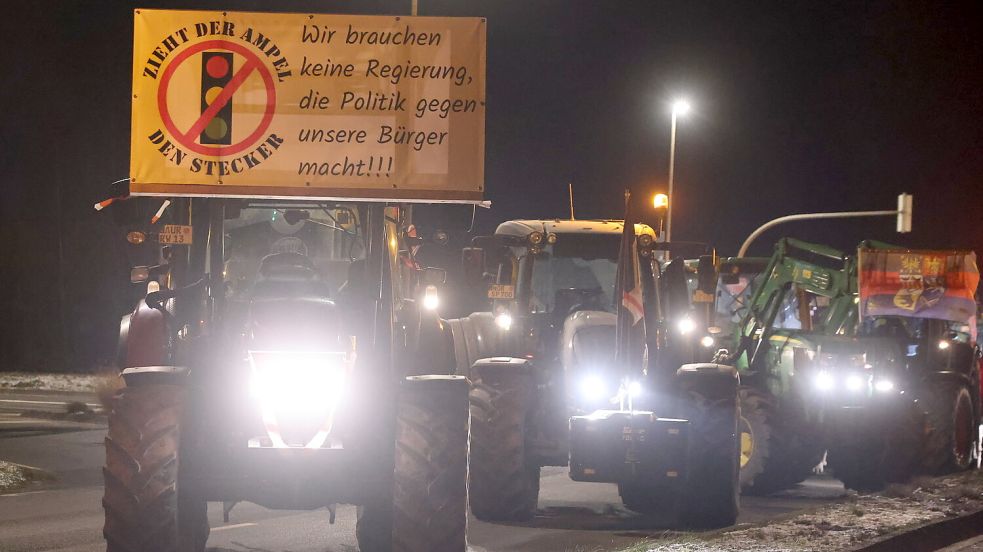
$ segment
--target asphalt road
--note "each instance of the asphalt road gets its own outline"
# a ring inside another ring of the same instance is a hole
[[[64,403],[76,400],[93,403],[92,398],[68,394],[0,392],[0,458],[54,472],[57,481],[16,494],[0,495],[0,550],[7,552],[50,551],[93,552],[106,550],[102,538],[101,475],[105,429],[100,425],[27,418],[19,415],[26,410],[64,410]],[[563,468],[544,468],[538,514],[531,522],[505,525],[485,523],[472,519],[469,525],[470,548],[475,552],[614,551],[648,536],[664,534],[666,521],[637,515],[622,509],[615,485],[571,482]],[[209,550],[245,552],[272,551],[309,552],[356,552],[354,535],[355,507],[339,505],[335,524],[330,526],[328,511],[270,511],[251,504],[240,504],[232,511],[229,523],[223,523],[221,504],[211,503],[209,509],[212,532],[208,542]],[[834,480],[815,477],[784,495],[765,498],[744,497],[740,523],[755,522],[841,499],[844,489]]]

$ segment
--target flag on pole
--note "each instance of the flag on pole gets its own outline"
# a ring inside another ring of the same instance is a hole
[[[630,336],[632,327],[643,319],[644,314],[641,281],[639,269],[635,253],[635,225],[630,208],[630,191],[625,189],[625,213],[623,230],[619,250],[616,278],[615,298],[617,298],[616,357],[623,362],[628,358],[628,352],[630,348]]]

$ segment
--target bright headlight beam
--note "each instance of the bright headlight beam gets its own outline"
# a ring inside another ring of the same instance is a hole
[[[714,338],[708,335],[701,338],[700,344],[705,348],[709,348],[713,347],[714,343]]]
[[[426,310],[435,311],[439,306],[440,302],[436,287],[437,286],[429,285],[426,288],[423,300],[423,306]]]
[[[628,394],[632,397],[636,397],[642,394],[643,390],[641,383],[637,381],[631,381],[628,386]]]
[[[677,328],[680,333],[685,335],[690,333],[696,329],[696,323],[689,317],[685,317],[680,320],[677,324]]]
[[[250,352],[253,370],[250,385],[251,394],[265,404],[278,409],[297,411],[309,411],[331,408],[340,402],[344,395],[347,377],[344,354],[330,353],[256,352]]]
[[[585,377],[581,380],[580,389],[582,394],[587,400],[594,401],[600,400],[605,398],[608,396],[607,387],[603,379],[595,375],[590,375]]]
[[[503,330],[507,331],[511,328],[512,322],[512,318],[510,314],[506,313],[500,313],[495,318],[495,322],[497,326]]]
[[[881,379],[876,381],[874,385],[876,391],[881,392],[889,392],[894,389],[894,385],[893,381]]]
[[[816,387],[821,391],[827,391],[833,388],[835,383],[834,379],[830,373],[825,371],[820,371],[816,376],[814,382]]]
[[[864,380],[861,376],[854,374],[850,374],[846,379],[845,384],[847,389],[854,392],[859,391],[863,388],[864,384]]]

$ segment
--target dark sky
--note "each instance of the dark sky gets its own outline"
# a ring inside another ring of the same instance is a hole
[[[847,248],[867,237],[919,246],[983,248],[980,208],[983,202],[983,4],[977,2],[683,2],[463,0],[420,0],[420,14],[488,17],[486,190],[495,207],[478,213],[479,227],[488,228],[506,218],[566,216],[566,184],[574,182],[578,216],[620,218],[623,187],[631,187],[640,201],[665,187],[668,163],[669,102],[677,93],[690,96],[695,112],[679,124],[673,237],[710,242],[723,254],[733,254],[745,236],[768,219],[797,212],[892,209],[899,191],[915,194],[914,233],[899,238],[892,218],[801,224],[769,232],[751,252],[764,254],[777,236],[790,235]],[[117,289],[126,288],[127,261],[122,253],[122,237],[109,218],[91,210],[112,181],[128,175],[132,9],[159,7],[333,13],[406,14],[410,1],[358,1],[90,2],[60,0],[7,5],[2,25],[0,104],[3,109],[0,220],[0,305],[4,312],[2,353],[0,369],[31,365],[54,354],[62,356],[48,365],[87,369],[111,347],[114,322],[127,305]]]

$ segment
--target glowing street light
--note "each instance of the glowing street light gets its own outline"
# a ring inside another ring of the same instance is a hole
[[[663,208],[668,208],[668,195],[661,193],[656,193],[653,199],[654,208],[658,209]]]
[[[683,99],[679,99],[674,102],[672,107],[673,109],[673,113],[681,116],[685,116],[689,111],[691,107],[688,101]]]

